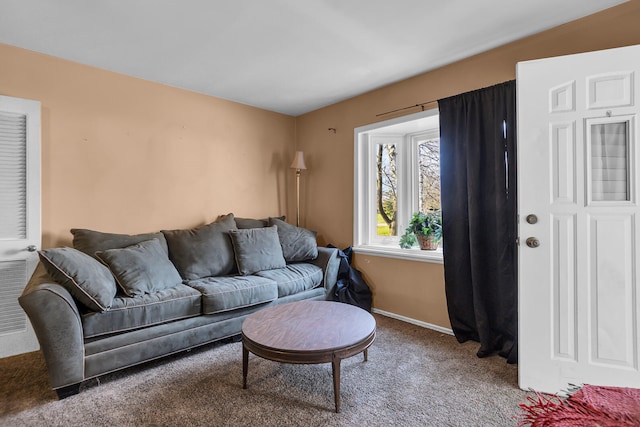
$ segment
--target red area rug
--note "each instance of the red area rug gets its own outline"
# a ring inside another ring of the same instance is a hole
[[[553,395],[536,394],[527,398],[527,402],[519,405],[525,411],[519,418],[518,426],[543,427],[551,426],[556,427],[585,427],[589,426],[610,427],[640,426],[640,389],[630,388],[585,385],[568,398],[563,399]]]

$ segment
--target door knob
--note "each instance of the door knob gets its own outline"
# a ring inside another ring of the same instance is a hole
[[[37,246],[35,245],[30,245],[27,247],[27,251],[31,252],[35,252],[37,250]]]
[[[538,239],[534,237],[530,237],[526,239],[526,245],[531,248],[535,248],[539,247],[540,243]]]
[[[530,214],[526,216],[526,222],[530,224],[536,224],[538,220],[537,216],[533,214]]]

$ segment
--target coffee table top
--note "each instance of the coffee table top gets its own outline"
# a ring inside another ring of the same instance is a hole
[[[327,301],[299,301],[269,307],[252,314],[244,322],[242,328],[243,337],[264,350],[272,349],[279,352],[292,353],[300,352],[305,353],[321,352],[325,353],[350,347],[356,344],[367,342],[367,346],[374,340],[376,323],[371,314],[361,308],[343,303]]]

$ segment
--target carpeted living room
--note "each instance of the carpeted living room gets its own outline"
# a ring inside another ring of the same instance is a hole
[[[0,425],[327,425],[485,426],[638,425],[640,419],[637,268],[639,174],[635,173],[639,84],[640,4],[639,0],[441,2],[399,1],[224,2],[184,1],[90,2],[24,0],[0,2],[0,377]],[[624,168],[616,185],[590,176],[598,144],[623,145]],[[437,147],[437,197],[423,189],[425,180],[420,147]],[[25,154],[13,168],[14,117],[25,115]],[[489,132],[472,117],[476,108],[500,122],[500,131]],[[423,227],[437,227],[434,247],[420,247]],[[427,221],[435,211],[439,223],[412,229],[416,218]],[[493,145],[487,151],[457,148],[484,144],[485,133]],[[9,173],[24,174],[24,191]],[[284,348],[293,341],[314,350]],[[535,146],[553,147],[540,158]],[[609,196],[609,184],[625,188]],[[120,315],[135,306],[138,314]]]

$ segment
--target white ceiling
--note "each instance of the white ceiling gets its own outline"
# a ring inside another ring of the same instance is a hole
[[[295,116],[424,72],[618,4],[624,0],[270,0],[0,0],[0,42],[113,71]]]

